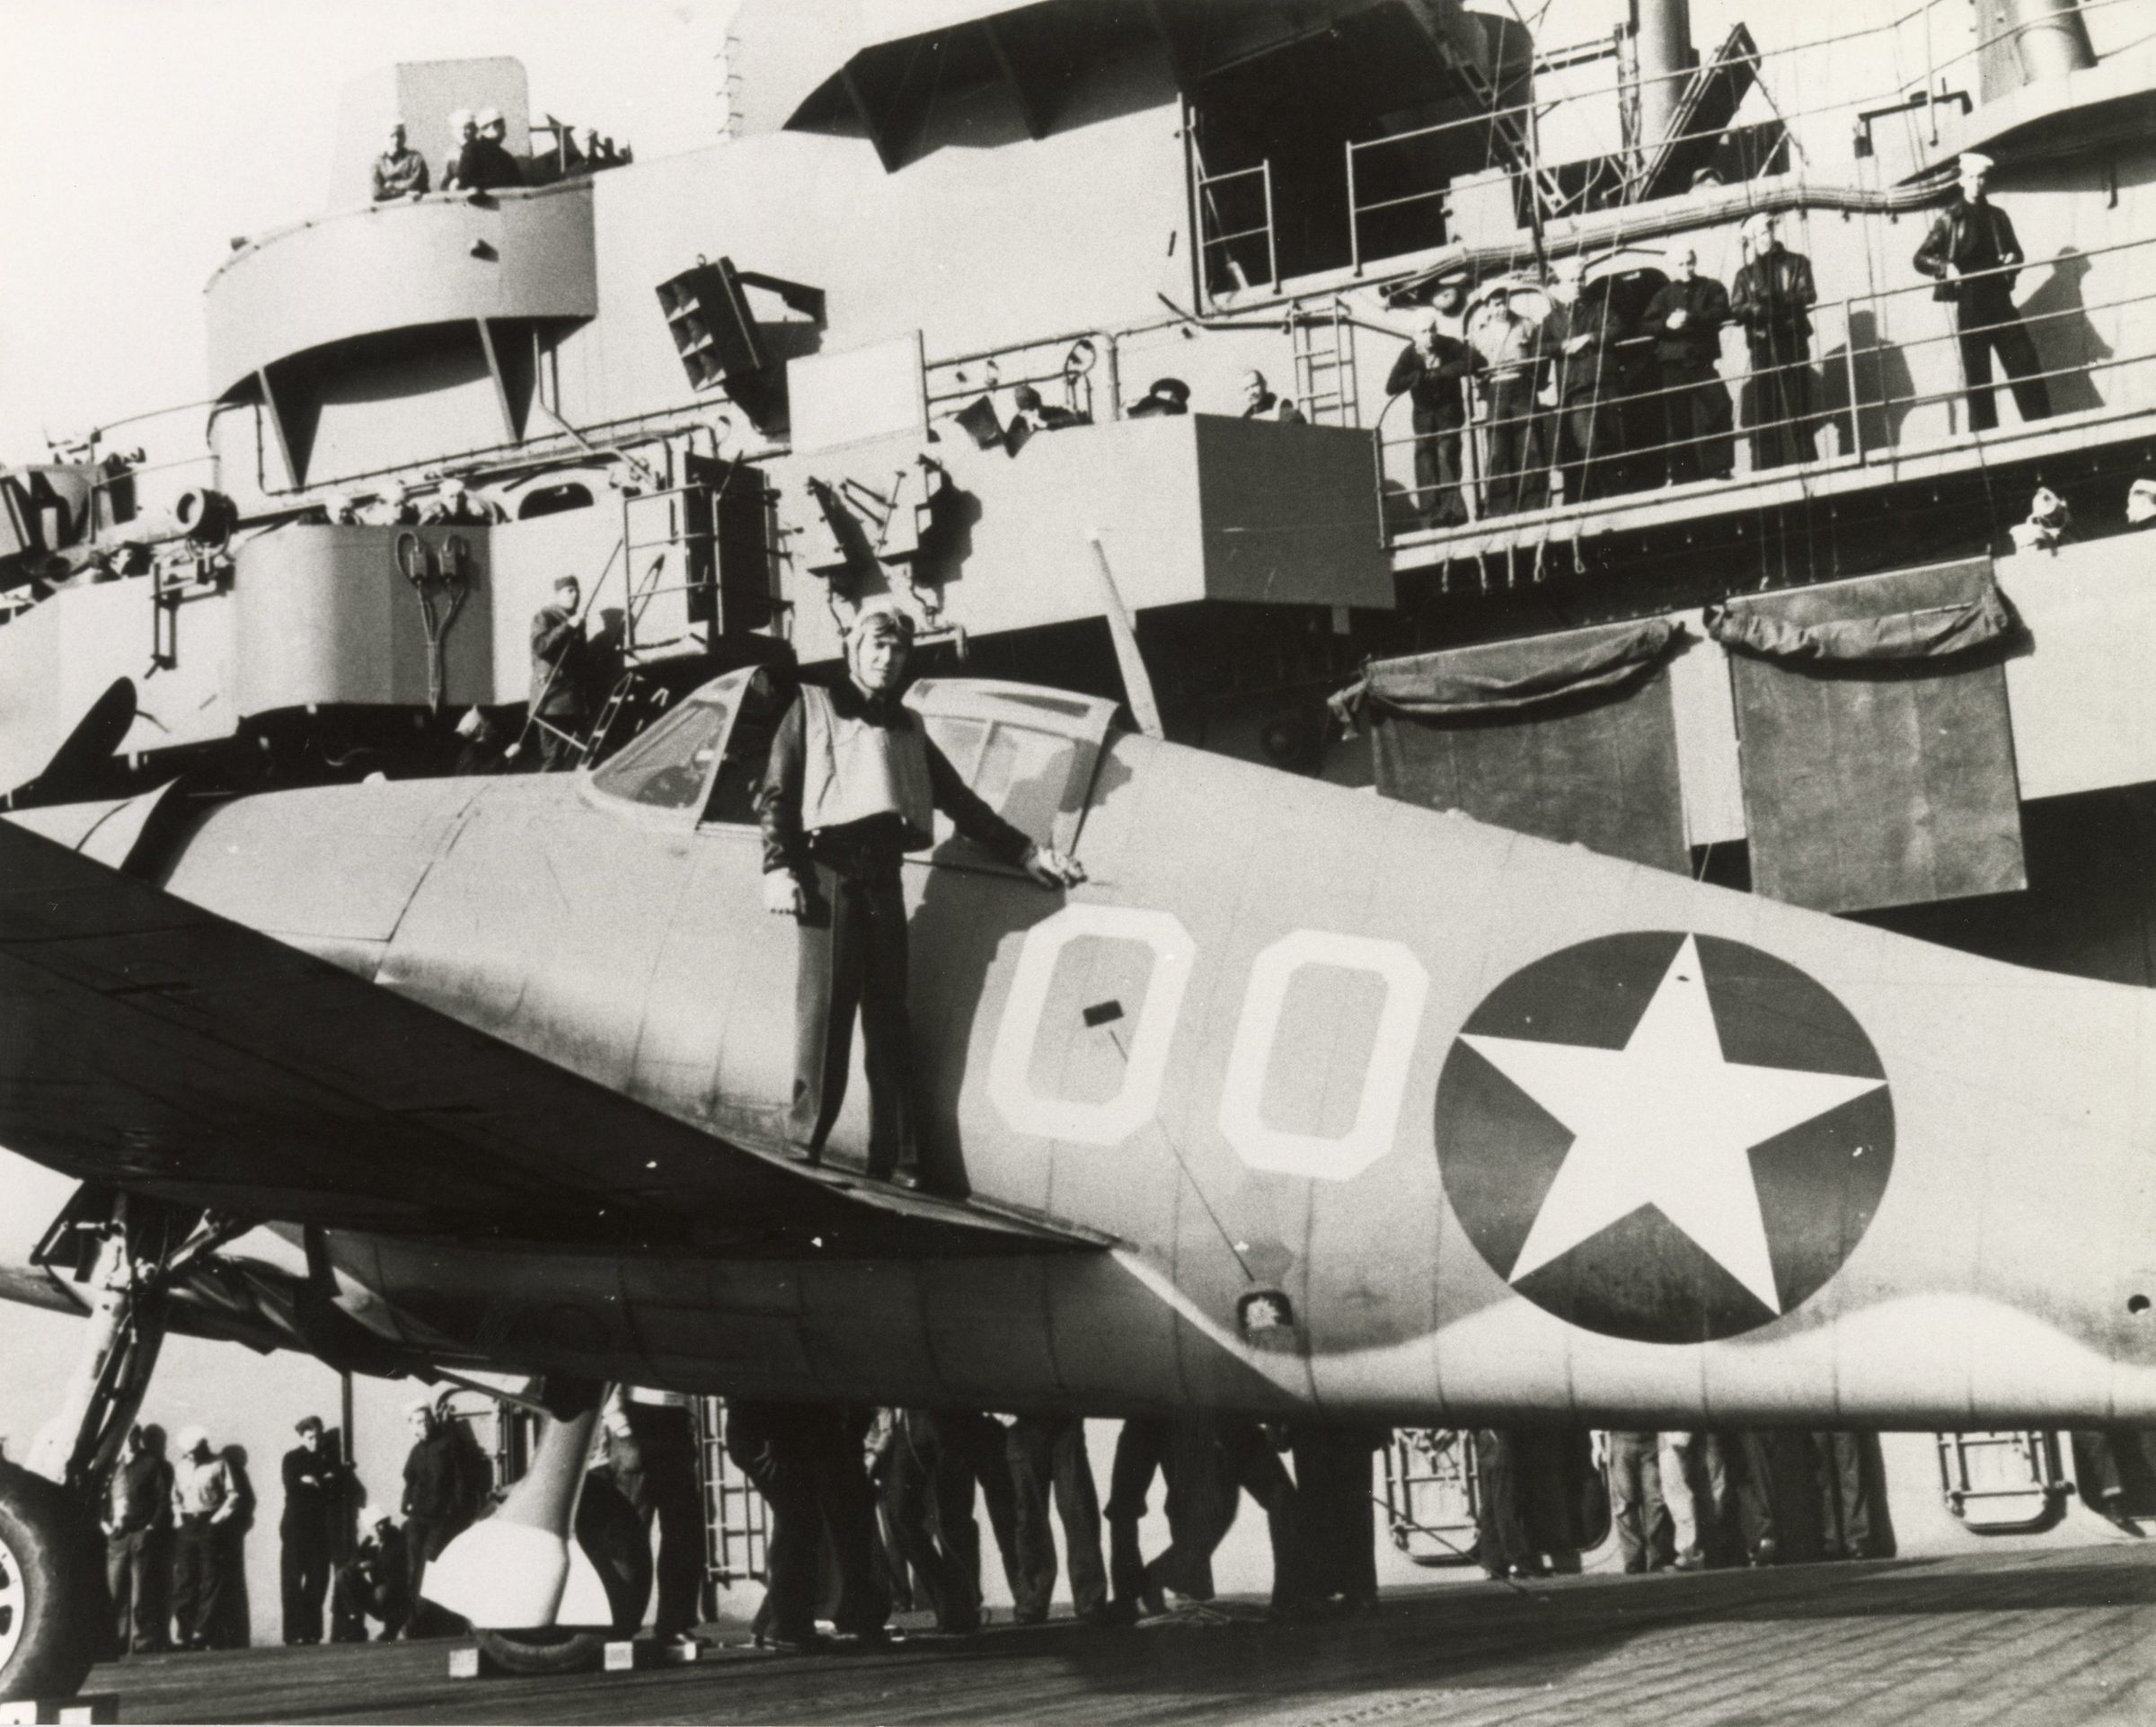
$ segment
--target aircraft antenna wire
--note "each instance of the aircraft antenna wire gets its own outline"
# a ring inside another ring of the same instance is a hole
[[[1254,1289],[1262,1286],[1252,1272],[1241,1249],[1224,1224],[1191,1169],[1172,1136],[1156,1116],[1153,1124],[1162,1140],[1165,1144],[1224,1243],[1235,1260],[1248,1284]],[[1120,1037],[1111,1024],[1105,1028],[1111,1041],[1128,1067],[1130,1058]]]

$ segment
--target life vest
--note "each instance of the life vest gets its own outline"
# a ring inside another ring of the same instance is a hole
[[[917,724],[878,725],[864,718],[841,716],[827,690],[817,685],[801,686],[805,726],[802,827],[809,834],[888,813],[899,816],[906,828],[906,849],[922,849],[933,842],[933,798],[925,740]]]

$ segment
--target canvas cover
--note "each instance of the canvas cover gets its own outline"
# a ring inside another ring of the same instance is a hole
[[[1671,620],[1656,618],[1373,662],[1364,680],[1335,700],[1344,717],[1366,717],[1371,725],[1375,780],[1381,794],[1436,809],[1455,809],[1491,823],[1676,872],[1688,867],[1666,659],[1682,633]]]
[[[1709,630],[1729,650],[1740,746],[1740,766],[1755,891],[1820,910],[1850,911],[2014,890],[2027,886],[2004,667],[2013,624],[1985,559],[1746,598],[1710,616]]]

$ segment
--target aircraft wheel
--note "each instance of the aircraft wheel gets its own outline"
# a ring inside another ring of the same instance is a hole
[[[609,1638],[632,1635],[641,1625],[652,1588],[653,1568],[649,1534],[630,1503],[607,1475],[596,1471],[587,1476],[578,1507],[574,1535],[599,1573],[614,1614],[614,1628],[606,1632],[552,1628],[517,1631],[474,1630],[474,1639],[488,1657],[508,1672],[530,1675],[557,1675],[596,1669]]]
[[[77,1691],[104,1644],[110,1613],[95,1531],[71,1498],[57,1485],[13,1466],[0,1465],[0,1700],[66,1697]]]

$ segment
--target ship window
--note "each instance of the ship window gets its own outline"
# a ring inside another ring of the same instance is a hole
[[[594,498],[590,489],[579,483],[569,482],[535,489],[518,500],[516,518],[523,520],[592,507]]]
[[[625,802],[658,810],[700,807],[731,711],[724,701],[702,697],[690,701],[654,725],[591,776],[594,790]]]

